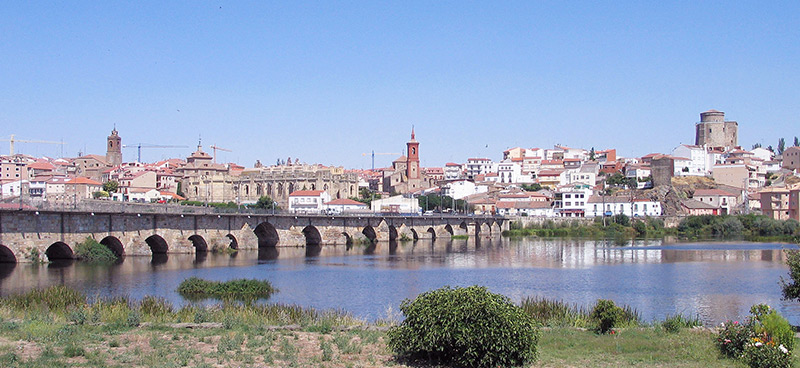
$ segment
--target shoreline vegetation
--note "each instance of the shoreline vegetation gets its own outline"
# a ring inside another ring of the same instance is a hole
[[[402,324],[399,313],[387,310],[385,319],[367,322],[340,310],[323,311],[291,305],[263,304],[224,301],[213,305],[190,304],[176,309],[166,299],[147,296],[138,301],[124,297],[92,298],[63,285],[0,297],[0,367],[104,366],[212,367],[217,366],[285,367],[296,366],[336,367],[435,366],[414,361],[406,361],[391,349],[391,329]],[[681,315],[669,316],[663,321],[644,322],[636,310],[603,299],[586,308],[544,298],[527,298],[513,305],[534,322],[538,339],[533,367],[688,366],[723,367],[748,365],[726,357],[716,346],[722,328],[702,326],[697,318]],[[800,364],[800,357],[792,351],[788,356],[793,364]]]
[[[766,216],[753,214],[743,215],[715,215],[689,216],[683,219],[676,228],[666,228],[662,219],[650,217],[632,219],[624,214],[606,217],[597,217],[590,223],[575,221],[561,221],[545,220],[538,224],[530,224],[524,228],[520,222],[512,222],[509,230],[504,231],[502,235],[508,237],[523,237],[527,236],[548,237],[575,237],[620,239],[643,238],[654,238],[673,236],[688,240],[703,239],[712,239],[743,240],[761,242],[774,241],[796,243],[800,243],[800,224],[794,220],[775,220]]]

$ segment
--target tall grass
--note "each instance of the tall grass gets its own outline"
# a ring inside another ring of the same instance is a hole
[[[241,279],[232,280],[224,282],[210,281],[195,277],[191,277],[183,281],[179,286],[177,290],[180,295],[189,300],[200,300],[212,298],[223,300],[253,301],[260,299],[267,299],[277,290],[272,286],[270,282],[265,280]]]
[[[13,294],[0,299],[0,304],[18,310],[29,310],[46,308],[52,310],[66,310],[68,307],[82,305],[86,303],[86,296],[81,292],[63,285],[59,285],[43,289],[33,289],[27,292],[20,294]]]
[[[589,328],[595,327],[596,322],[590,316],[593,309],[594,305],[588,308],[581,307],[575,304],[570,305],[562,301],[548,299],[540,297],[529,297],[522,300],[520,305],[524,311],[530,315],[539,323],[543,326],[554,327],[566,327]],[[618,327],[631,327],[641,325],[641,316],[639,312],[633,308],[627,305],[622,307],[622,319]]]
[[[260,326],[289,325],[312,326],[316,325],[335,326],[364,325],[365,321],[355,318],[351,314],[338,310],[328,310],[322,311],[295,305],[265,304],[227,302],[211,306],[189,305],[176,309],[166,299],[147,296],[137,302],[126,297],[96,298],[90,301],[84,294],[65,286],[56,286],[45,289],[35,289],[23,294],[10,295],[0,299],[0,313],[5,317],[10,316],[29,319],[34,316],[39,320],[71,322],[75,324],[105,324],[112,328],[134,327],[143,322],[162,324],[167,323],[194,322],[214,322],[221,323],[228,328],[236,326],[244,328],[251,328]]]

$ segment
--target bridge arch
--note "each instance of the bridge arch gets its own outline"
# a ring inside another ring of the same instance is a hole
[[[452,236],[454,235],[454,231],[451,225],[450,224],[446,224],[448,225],[445,225],[444,230]]]
[[[229,247],[232,249],[238,249],[238,241],[234,235],[229,233],[225,236],[230,240]]]
[[[431,238],[431,239],[435,240],[437,236],[436,237],[436,232],[434,228],[433,227],[429,227],[427,230],[427,233],[429,233]]]
[[[489,224],[487,223],[483,223],[479,225],[480,231],[481,232],[486,234],[484,235],[490,235],[491,233],[491,228]]]
[[[114,254],[118,259],[124,256],[124,247],[121,241],[117,237],[113,236],[107,236],[102,239],[99,243],[105,246],[114,253]]]
[[[17,263],[17,261],[16,257],[12,251],[7,247],[1,244],[0,245],[0,263]]]
[[[398,232],[395,226],[391,225],[388,226],[389,232],[389,240],[392,241],[397,240],[398,238]]]
[[[263,222],[256,227],[254,231],[258,239],[258,248],[269,247],[273,247],[277,245],[280,239],[276,229],[273,225],[267,222]]]
[[[409,229],[412,234],[412,237],[414,241],[418,240],[419,238],[419,236],[417,232],[414,228],[411,228]]]
[[[351,236],[346,232],[342,232],[342,234],[345,238],[345,245],[352,245],[353,241]]]
[[[45,253],[49,261],[57,260],[74,259],[74,254],[71,248],[65,243],[60,241],[54,243],[48,247]]]
[[[144,240],[151,249],[151,253],[156,254],[166,254],[169,248],[167,242],[161,236],[157,235],[152,235]]]
[[[377,234],[372,226],[368,225],[362,230],[362,234],[370,240],[370,242],[375,242],[377,238]]]
[[[314,226],[308,224],[302,231],[305,237],[307,247],[308,246],[318,246],[322,243],[321,235],[318,229]]]
[[[189,237],[188,240],[192,242],[192,244],[195,248],[196,253],[197,252],[206,252],[208,251],[208,247],[207,243],[203,237],[199,235],[196,234]]]
[[[464,221],[463,221],[459,224],[459,228],[462,229],[465,234],[468,233],[468,226],[466,222]]]

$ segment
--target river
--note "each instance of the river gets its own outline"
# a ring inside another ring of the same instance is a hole
[[[789,277],[783,249],[797,247],[787,244],[732,242],[675,243],[662,240],[638,240],[619,243],[608,241],[565,239],[500,239],[472,239],[384,243],[369,246],[283,247],[226,254],[172,254],[160,257],[128,257],[113,265],[90,265],[78,262],[42,264],[0,264],[0,295],[63,283],[82,290],[89,296],[128,296],[137,301],[146,295],[163,296],[177,306],[186,303],[175,291],[181,281],[192,276],[216,280],[239,278],[267,279],[280,290],[269,301],[326,309],[340,309],[369,321],[398,315],[401,300],[446,285],[456,286],[483,285],[518,302],[527,297],[546,297],[585,307],[602,298],[629,305],[639,311],[647,323],[677,313],[699,317],[708,326],[730,319],[741,319],[753,304],[766,303],[776,308],[794,325],[800,325],[800,302],[781,301],[780,276]]]

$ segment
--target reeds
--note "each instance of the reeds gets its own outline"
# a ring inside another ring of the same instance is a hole
[[[530,297],[523,299],[520,306],[539,323],[543,326],[552,327],[567,327],[590,328],[595,327],[596,322],[590,316],[594,306],[587,308],[579,306],[575,304],[571,305],[559,300],[553,300],[540,297]],[[641,318],[640,313],[633,308],[627,305],[621,307],[623,311],[622,316],[622,320],[619,327],[624,327],[637,326],[641,324]]]

